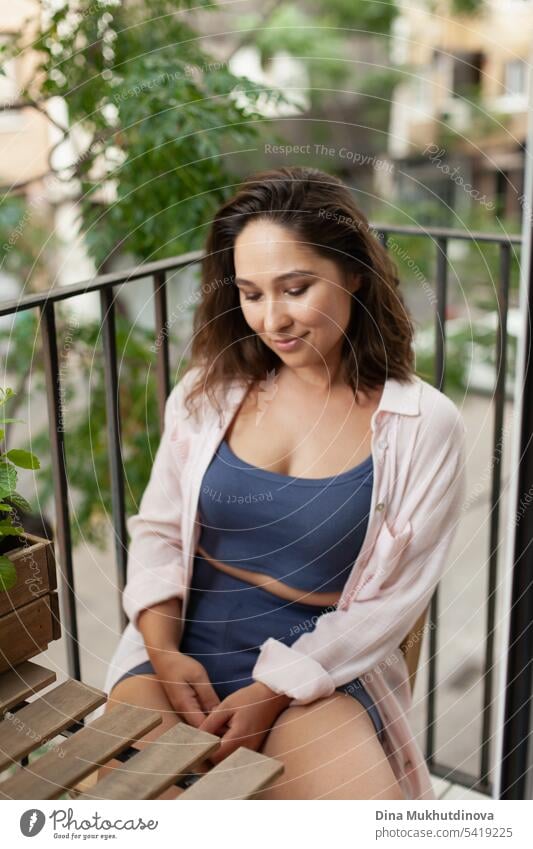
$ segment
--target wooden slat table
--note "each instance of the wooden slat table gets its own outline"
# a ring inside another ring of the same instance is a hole
[[[48,741],[62,734],[67,738],[34,759],[29,766],[18,766],[14,774],[0,781],[0,799],[56,799],[75,787],[100,767],[117,758],[124,761],[90,788],[77,793],[75,799],[155,799],[173,784],[188,787],[177,799],[249,799],[283,772],[283,763],[242,747],[192,783],[186,779],[194,773],[194,766],[219,747],[220,739],[180,722],[139,751],[133,744],[162,722],[162,715],[146,708],[121,704],[86,725],[80,721],[107,700],[104,692],[70,679],[28,702],[26,700],[56,681],[55,673],[27,660],[19,666],[0,675],[0,772],[21,761]]]

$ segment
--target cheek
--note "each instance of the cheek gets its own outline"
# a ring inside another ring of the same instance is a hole
[[[259,308],[253,304],[245,301],[241,301],[241,309],[246,322],[254,331],[258,328],[261,322],[261,312]]]
[[[331,315],[334,317],[339,329],[345,329],[349,323],[353,302],[353,300],[350,294],[344,291],[338,291],[331,305]]]
[[[302,311],[301,318],[308,326],[313,326],[330,334],[335,334],[341,332],[341,329],[346,327],[348,323],[350,314],[350,302],[342,298],[332,298],[330,293],[310,302],[305,309],[305,315]]]

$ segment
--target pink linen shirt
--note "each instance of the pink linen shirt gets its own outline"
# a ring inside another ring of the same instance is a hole
[[[301,634],[290,647],[271,637],[262,644],[251,677],[292,698],[291,704],[307,704],[334,692],[335,688],[359,676],[378,709],[385,728],[384,750],[406,799],[435,800],[428,767],[407,719],[412,701],[407,666],[399,646],[427,606],[442,575],[459,520],[465,493],[465,426],[457,407],[448,397],[416,375],[407,384],[387,378],[378,407],[371,417],[371,440],[374,474],[370,515],[361,550],[355,560],[336,608],[320,616],[312,629]],[[149,658],[136,622],[141,610],[176,596],[182,599],[182,616],[186,617],[193,562],[201,531],[198,507],[201,482],[209,464],[246,393],[246,385],[235,379],[221,396],[222,417],[204,396],[198,417],[189,416],[183,403],[184,393],[199,372],[197,366],[188,371],[170,393],[165,407],[165,427],[138,513],[126,521],[130,537],[127,578],[122,604],[129,620],[108,667],[105,689],[108,694],[121,674]]]

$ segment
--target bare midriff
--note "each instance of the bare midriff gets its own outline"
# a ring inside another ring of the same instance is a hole
[[[341,592],[307,592],[290,586],[281,581],[274,579],[267,574],[230,565],[217,560],[211,557],[199,544],[196,551],[215,568],[243,581],[259,586],[277,596],[288,601],[294,601],[315,606],[334,606],[340,598]]]

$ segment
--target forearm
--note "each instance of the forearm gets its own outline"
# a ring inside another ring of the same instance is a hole
[[[260,695],[260,701],[267,703],[273,707],[279,713],[287,707],[288,707],[293,698],[285,694],[278,694],[269,687],[261,682],[255,680],[252,686],[253,686]]]
[[[160,657],[167,652],[177,650],[180,642],[182,627],[182,599],[175,597],[142,610],[138,619],[138,629],[141,633],[149,656],[151,661],[156,656]]]

